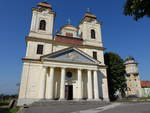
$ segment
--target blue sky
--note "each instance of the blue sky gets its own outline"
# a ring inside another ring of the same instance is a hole
[[[117,53],[123,58],[130,55],[135,57],[139,63],[139,67],[140,75],[142,80],[150,80],[150,62],[149,58],[150,54],[150,18],[144,18],[138,21],[139,22],[134,21],[131,17],[127,17],[123,15],[123,7],[125,0],[67,0],[48,0],[48,2],[52,4],[53,10],[57,13],[55,24],[55,30],[60,28],[63,25],[67,23],[67,19],[70,18],[72,25],[77,26],[79,22],[85,13],[87,8],[91,8],[91,12],[95,14],[99,20],[103,22],[102,29],[102,33],[104,45],[107,49],[106,51],[112,51]],[[0,57],[0,93],[16,93],[17,89],[16,84],[20,82],[22,67],[22,62],[21,60],[25,55],[26,46],[25,41],[25,36],[27,36],[29,32],[31,20],[31,8],[35,6],[40,0],[0,0],[0,37],[1,41],[0,48],[1,52]]]

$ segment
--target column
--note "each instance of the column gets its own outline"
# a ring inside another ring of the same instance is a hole
[[[88,100],[89,100],[93,99],[93,95],[92,86],[92,77],[91,70],[88,70],[88,85],[87,83],[88,87],[87,86],[88,93]]]
[[[65,100],[65,72],[66,74],[65,70],[66,72],[65,68],[61,68],[61,78],[60,91],[60,100]]]
[[[78,98],[79,100],[83,98],[82,95],[82,90],[83,92],[82,87],[82,73],[81,69],[78,69],[78,74],[77,72],[78,76]]]
[[[48,86],[49,84],[48,93],[48,99],[53,99],[53,92],[54,78],[54,67],[50,67],[50,70],[48,80]]]
[[[99,100],[99,92],[98,83],[98,79],[97,70],[94,70],[94,98],[95,100]]]
[[[43,99],[45,98],[46,84],[46,78],[47,68],[45,67],[43,67],[40,79],[41,82],[40,86],[40,90],[39,95],[40,93],[40,98]]]

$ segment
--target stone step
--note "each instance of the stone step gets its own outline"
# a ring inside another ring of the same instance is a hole
[[[29,106],[43,106],[56,105],[63,105],[61,104],[68,105],[96,105],[101,104],[99,105],[104,105],[111,104],[109,102],[101,101],[61,101],[55,100],[57,101],[47,100],[43,100],[41,101],[35,102]]]

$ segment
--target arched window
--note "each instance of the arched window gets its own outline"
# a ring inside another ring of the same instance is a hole
[[[93,39],[97,38],[95,36],[95,30],[93,28],[91,31],[91,38]]]
[[[45,20],[41,20],[40,23],[39,29],[42,30],[46,30],[46,21]]]

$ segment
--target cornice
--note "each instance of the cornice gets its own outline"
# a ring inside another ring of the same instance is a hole
[[[67,61],[61,60],[47,59],[42,59],[44,60],[40,59],[36,59],[26,58],[22,58],[23,62],[33,63],[42,64],[43,64],[44,61],[50,62],[48,61],[53,62],[67,63],[75,64],[88,65],[93,65],[94,67],[94,65],[99,67],[102,68],[106,69],[108,67],[105,65],[103,65],[91,63],[85,63],[81,62]]]
[[[95,49],[100,50],[104,50],[107,48],[95,46],[87,45],[74,45],[76,44],[72,45],[74,44],[64,43],[63,41],[63,43],[55,40],[45,39],[35,37],[31,37],[27,36],[26,38],[26,42],[27,41],[42,42],[47,43],[58,45],[61,45],[73,47],[82,48]]]

